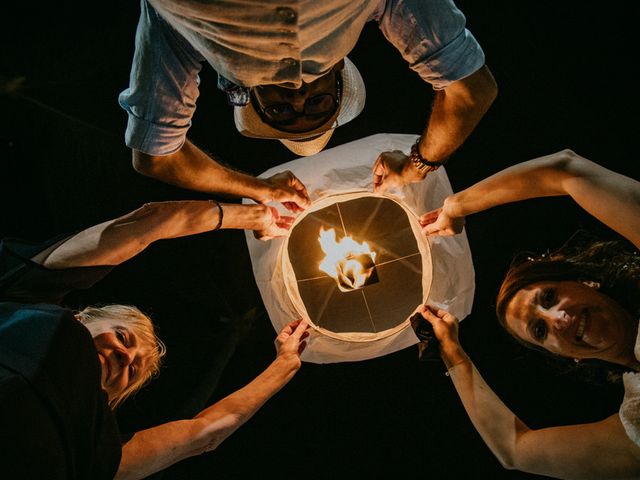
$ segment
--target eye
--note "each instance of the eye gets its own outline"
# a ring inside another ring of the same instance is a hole
[[[127,339],[125,333],[121,330],[119,329],[115,331],[115,334],[118,340],[126,347],[128,346],[127,343]]]
[[[533,336],[537,341],[542,342],[546,339],[547,333],[547,327],[546,323],[542,320],[537,320],[532,329]]]
[[[333,110],[335,104],[334,100],[332,96],[328,94],[321,94],[308,99],[305,104],[305,112],[308,114],[325,114]]]
[[[265,113],[275,117],[279,116],[288,115],[292,113],[293,109],[289,104],[284,103],[282,104],[278,104],[269,106],[265,108]]]
[[[129,380],[130,382],[135,379],[136,371],[137,371],[134,365],[130,365],[129,368]]]
[[[320,104],[324,101],[323,100],[324,95],[320,95],[316,96],[310,98],[305,102],[310,106],[315,106]]]
[[[540,297],[540,305],[544,308],[549,308],[556,303],[556,294],[554,288],[547,288],[549,289],[544,289]]]

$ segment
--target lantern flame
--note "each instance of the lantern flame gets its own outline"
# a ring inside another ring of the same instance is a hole
[[[339,289],[345,292],[354,290],[378,281],[375,265],[376,253],[372,251],[366,242],[359,243],[349,236],[343,237],[340,241],[336,241],[336,234],[334,229],[325,230],[321,227],[319,238],[320,245],[325,254],[325,258],[321,262],[319,268],[337,281]]]

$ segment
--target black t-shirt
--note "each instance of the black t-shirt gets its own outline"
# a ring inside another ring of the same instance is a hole
[[[42,304],[29,305],[0,301],[0,446],[1,468],[6,478],[51,479],[55,478],[82,479],[104,479],[113,478],[120,462],[121,448],[117,422],[107,402],[107,397],[100,384],[101,369],[92,338],[87,329],[77,321],[70,310],[57,306]]]
[[[76,289],[88,288],[109,273],[113,267],[87,267],[57,270],[48,269],[32,261],[33,257],[68,236],[63,236],[41,243],[5,239],[0,242],[0,467],[8,479],[109,479],[114,477],[121,459],[121,440],[115,416],[108,405],[106,393],[100,388],[101,369],[92,338],[88,330],[76,320],[72,311],[59,305],[66,294]]]

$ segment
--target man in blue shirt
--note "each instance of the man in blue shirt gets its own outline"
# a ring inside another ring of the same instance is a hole
[[[466,28],[466,18],[451,0],[329,0],[321,2],[284,0],[264,2],[218,1],[142,0],[129,88],[123,91],[118,100],[129,116],[125,142],[133,151],[133,166],[141,173],[184,188],[251,198],[259,202],[279,201],[295,210],[305,208],[310,202],[301,182],[290,173],[279,184],[263,180],[227,168],[186,139],[199,95],[199,73],[206,60],[218,74],[218,86],[226,92],[234,110],[235,125],[244,136],[277,139],[297,155],[311,155],[323,149],[335,128],[355,118],[365,105],[365,86],[357,69],[347,56],[357,43],[366,21],[376,21],[386,38],[396,47],[406,61],[436,92],[427,127],[409,156],[399,152],[383,152],[373,166],[374,188],[379,191],[424,179],[428,172],[439,167],[466,139],[495,99],[497,88],[479,44]]]

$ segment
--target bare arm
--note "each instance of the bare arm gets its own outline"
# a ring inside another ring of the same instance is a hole
[[[117,265],[135,256],[157,240],[174,238],[201,233],[215,229],[220,219],[220,211],[213,201],[171,201],[145,204],[140,208],[125,215],[88,228],[67,239],[42,256],[34,257],[35,261],[51,269],[105,265]],[[273,208],[263,205],[220,204],[223,212],[221,229],[243,229],[254,230],[260,238],[266,239],[284,235],[293,221],[292,217],[280,216]]]
[[[607,169],[568,150],[564,150],[553,154],[524,162],[505,169],[456,194],[447,197],[441,211],[429,212],[421,218],[425,233],[450,234],[461,231],[461,219],[470,214],[476,213],[503,204],[538,197],[569,195],[586,211],[623,236],[640,248],[640,182]],[[452,225],[457,221],[458,227]]]
[[[627,437],[617,413],[596,423],[556,427],[532,430],[513,413],[488,386],[460,345],[457,339],[457,320],[443,310],[432,311],[425,307],[419,307],[425,319],[431,322],[441,347],[441,354],[469,418],[487,445],[504,467],[556,478],[571,479],[622,479],[637,478],[640,473],[640,449]]]
[[[446,88],[436,92],[427,126],[419,144],[419,151],[422,157],[430,161],[445,161],[461,146],[478,124],[497,96],[497,86],[493,77],[487,66],[484,66],[470,76],[452,83]],[[373,165],[374,191],[385,191],[389,188],[423,180],[424,176],[409,162],[408,157],[400,152],[383,152]]]
[[[261,179],[229,168],[219,163],[188,140],[186,140],[181,149],[171,155],[157,156],[152,156],[139,151],[133,150],[133,165],[136,171],[142,174],[182,188],[209,193],[222,194],[237,197],[250,198],[261,203],[266,203],[272,200],[282,202],[292,202],[301,208],[308,206],[309,198],[303,184],[290,172],[285,182],[275,181],[273,177],[269,179]]]
[[[183,420],[171,422],[136,433],[123,447],[122,458],[116,478],[121,479],[136,479],[146,477],[184,459],[213,450],[248,420],[276,393],[289,382],[302,365],[299,356],[305,346],[307,323],[295,321],[287,325],[280,333],[276,341],[278,347],[278,355],[272,364],[249,384],[204,410],[191,420]]]
[[[468,77],[452,83],[449,87],[437,92],[435,98],[428,124],[419,147],[420,152],[423,158],[433,161],[443,161],[449,158],[469,136],[494,101],[497,95],[497,86],[493,77],[487,66],[484,66]]]

